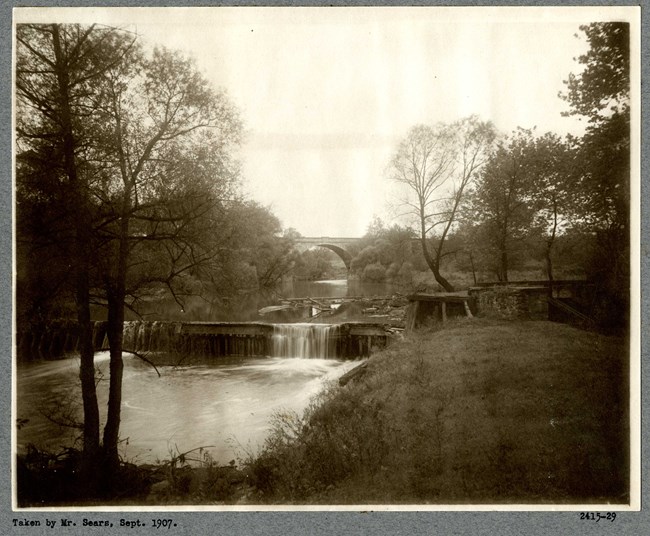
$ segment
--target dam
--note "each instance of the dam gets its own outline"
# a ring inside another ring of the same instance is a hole
[[[305,357],[336,359],[354,359],[368,356],[375,351],[384,348],[390,335],[381,324],[351,322],[336,324],[308,323],[216,322],[127,321],[124,325],[123,351],[155,357],[156,364],[179,364],[193,360],[227,357]],[[19,361],[27,361],[38,359],[55,359],[77,351],[78,343],[76,324],[53,323],[41,332],[27,331],[17,335]],[[103,321],[95,321],[93,329],[93,342],[96,351],[108,350],[107,323]]]

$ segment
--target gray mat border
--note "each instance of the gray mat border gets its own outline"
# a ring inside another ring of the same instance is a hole
[[[442,6],[549,6],[553,5],[596,6],[641,6],[642,80],[647,80],[648,70],[647,42],[649,35],[648,0],[633,2],[587,0],[558,3],[535,1],[480,2],[451,0],[357,2],[353,1],[317,2],[270,1],[266,2],[217,2],[209,0],[186,0],[182,2],[134,0],[75,1],[37,0],[2,0],[0,7],[0,300],[0,507],[0,534],[44,534],[61,533],[62,529],[12,527],[13,518],[36,520],[74,518],[77,522],[77,528],[65,530],[65,534],[151,534],[161,532],[150,529],[119,529],[119,518],[142,519],[173,517],[177,526],[166,533],[187,535],[213,534],[233,536],[266,535],[293,535],[368,534],[373,536],[435,534],[515,535],[606,534],[640,535],[650,533],[650,517],[644,507],[648,498],[648,488],[644,479],[642,487],[642,512],[619,512],[615,523],[579,521],[578,512],[371,512],[176,512],[171,509],[166,512],[99,512],[67,514],[60,512],[13,512],[11,498],[11,404],[12,370],[11,349],[12,255],[11,54],[12,7],[80,7],[85,6],[120,7],[253,5],[298,6],[336,5],[341,6],[380,5]],[[649,288],[648,271],[650,260],[648,242],[650,198],[647,194],[648,148],[647,139],[641,139],[641,279],[642,393],[649,380],[647,362],[650,348],[644,334],[650,301],[642,289]],[[646,396],[642,401],[642,475],[646,474],[649,467],[643,448],[650,440],[647,425],[648,401]],[[114,529],[85,529],[79,525],[82,517],[112,520]],[[648,126],[648,89],[642,85],[642,133]]]

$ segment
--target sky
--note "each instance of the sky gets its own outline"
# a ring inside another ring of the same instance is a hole
[[[304,236],[361,237],[375,215],[388,224],[399,222],[397,201],[402,195],[388,179],[388,164],[399,142],[413,125],[455,121],[473,114],[490,121],[504,134],[518,127],[536,128],[537,133],[582,134],[585,122],[560,116],[569,106],[557,96],[570,72],[578,73],[581,67],[574,59],[588,49],[579,25],[599,20],[629,20],[633,16],[629,8],[595,7],[530,8],[406,8],[242,8],[43,8],[19,10],[14,19],[26,22],[94,22],[127,28],[140,34],[147,42],[181,50],[194,57],[200,70],[215,87],[224,88],[241,113],[247,136],[238,156],[242,163],[243,188],[248,197],[270,207],[285,228],[293,227]]]

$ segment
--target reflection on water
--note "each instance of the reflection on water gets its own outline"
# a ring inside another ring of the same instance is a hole
[[[375,283],[365,282],[358,280],[334,280],[312,281],[295,281],[285,283],[282,288],[283,297],[288,298],[315,297],[331,297],[329,298],[341,297],[388,295],[396,291],[396,289],[393,285],[386,283]]]
[[[256,452],[268,432],[270,418],[276,411],[289,410],[301,413],[313,396],[321,390],[325,382],[335,379],[354,366],[354,362],[328,359],[276,358],[232,359],[219,364],[178,368],[160,367],[160,378],[150,366],[128,355],[125,360],[121,433],[123,440],[121,452],[126,460],[144,463],[169,458],[170,452],[183,452],[200,446],[214,446],[210,451],[218,462],[225,463],[243,453],[238,444]],[[43,415],[60,418],[60,415],[52,415],[52,408],[71,409],[74,416],[81,420],[78,358],[20,365],[17,370],[17,419],[30,419],[17,433],[17,444],[19,452],[30,443],[56,452],[63,446],[73,445],[78,432],[58,426]],[[108,353],[102,352],[96,356],[97,367],[105,379],[98,383],[99,411],[105,411],[108,393]]]
[[[399,292],[399,288],[388,283],[374,283],[343,279],[316,281],[287,280],[275,291],[257,291],[239,295],[233,302],[207,300],[197,296],[184,297],[182,307],[170,296],[153,300],[141,300],[137,307],[144,320],[152,321],[160,320],[169,321],[251,321],[260,319],[257,313],[260,308],[279,303],[280,299],[311,297],[327,297],[332,298],[345,297],[387,295]],[[105,311],[99,309],[93,312],[96,319],[105,319]],[[143,319],[126,310],[127,320],[138,320]]]

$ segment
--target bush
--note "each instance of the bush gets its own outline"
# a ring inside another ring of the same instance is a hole
[[[383,401],[367,400],[360,404],[359,392],[330,386],[310,405],[302,418],[294,413],[282,412],[275,415],[272,421],[272,430],[261,453],[254,459],[249,460],[247,465],[252,484],[265,496],[265,500],[282,500],[297,501],[332,488],[354,475],[362,474],[370,469],[379,467],[389,453],[388,426],[382,416]]]
[[[391,281],[395,279],[397,276],[400,269],[400,265],[396,262],[392,262],[386,271],[386,278]]]
[[[379,251],[377,247],[373,246],[367,246],[357,255],[352,259],[351,264],[351,270],[356,273],[363,272],[366,267],[371,264],[378,263],[379,261]]]
[[[409,262],[404,262],[400,268],[397,275],[398,281],[402,284],[408,285],[412,284],[413,280],[413,265]]]
[[[374,282],[383,282],[386,278],[386,268],[378,263],[374,263],[366,266],[362,274],[361,278],[363,281]]]

